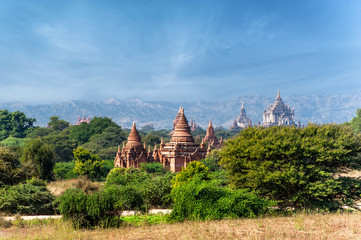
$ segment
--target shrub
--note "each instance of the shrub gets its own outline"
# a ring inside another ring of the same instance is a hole
[[[173,187],[177,187],[188,182],[192,181],[193,178],[197,178],[201,180],[210,180],[209,172],[207,167],[202,163],[198,161],[193,161],[184,169],[175,176],[172,180]]]
[[[241,190],[234,190],[219,187],[208,181],[202,181],[196,178],[191,181],[173,189],[172,192],[172,197],[174,201],[172,213],[170,215],[170,221],[199,220],[216,220],[226,218],[236,218],[243,217],[250,218],[265,214],[274,203],[271,201],[260,198],[254,194]]]
[[[78,177],[78,174],[74,173],[73,168],[74,170],[75,164],[74,160],[70,162],[59,162],[55,164],[54,168],[54,172],[55,178],[59,180],[64,179],[73,179]]]
[[[19,168],[20,163],[16,154],[5,147],[0,147],[0,188],[4,185],[12,185],[17,183],[21,181],[23,177],[21,173],[21,169]]]
[[[59,204],[58,208],[64,219],[71,221],[74,228],[93,228],[96,226],[107,228],[112,227],[117,227],[121,224],[121,219],[120,217],[123,210],[133,209],[136,210],[143,210],[143,202],[141,196],[132,188],[127,186],[123,187],[117,186],[112,186],[102,191],[87,195],[79,189],[67,189],[64,194],[55,201]]]
[[[105,184],[106,188],[110,187],[114,185],[119,186],[130,186],[133,188],[141,195],[145,205],[146,209],[153,207],[168,207],[171,203],[170,193],[171,189],[171,180],[174,174],[170,172],[162,176],[157,175],[153,176],[147,173],[143,172],[138,169],[132,168],[115,168],[110,171],[107,177]]]
[[[25,182],[27,183],[4,188],[0,190],[0,212],[3,212],[13,214],[50,214],[54,213],[54,209],[52,203],[54,198],[51,194],[46,187],[45,182],[34,178]]]
[[[120,185],[125,185],[139,183],[143,182],[151,177],[150,176],[150,175],[140,171],[141,170],[131,167],[129,168],[115,168],[110,171],[106,179],[106,181],[105,185],[113,185],[111,184]]]
[[[206,158],[201,160],[201,161],[209,170],[209,171],[213,172],[218,171],[222,169],[222,166],[219,164],[220,158],[219,154],[220,150],[216,149],[215,149],[208,153]]]
[[[161,163],[153,162],[151,163],[141,163],[140,166],[141,164],[140,170],[146,172],[150,174],[164,174],[168,171],[165,169],[164,169],[162,164]]]
[[[100,159],[97,155],[92,154],[87,150],[81,147],[76,148],[78,149],[74,149],[73,154],[74,152],[74,158],[76,159],[75,164],[74,173],[81,175],[86,175],[92,180],[99,180],[105,176],[107,175],[107,173],[105,167],[105,161]]]
[[[169,172],[169,173],[163,176],[159,176],[154,178],[146,179],[143,183],[135,185],[134,187],[139,190],[143,198],[147,210],[151,208],[151,207],[156,208],[166,208],[170,207],[171,203],[172,203],[170,194],[172,187],[171,180],[174,174]]]

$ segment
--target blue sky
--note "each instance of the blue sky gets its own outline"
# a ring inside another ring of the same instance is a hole
[[[137,97],[147,100],[163,100],[170,101],[224,99],[237,96],[252,95],[275,96],[279,87],[283,96],[330,93],[346,93],[361,89],[361,0],[218,0],[163,0],[70,0],[53,1],[45,0],[0,0],[0,102],[19,101],[33,103],[45,103],[72,100],[105,100],[112,97],[121,98]]]

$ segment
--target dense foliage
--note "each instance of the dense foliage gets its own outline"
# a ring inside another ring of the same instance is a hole
[[[8,213],[13,214],[32,214],[36,215],[45,214],[53,214],[55,211],[52,201],[53,203],[54,198],[48,190],[47,190],[45,182],[37,179],[30,179],[26,183],[13,186],[3,187],[5,188],[0,189],[0,212]]]
[[[113,168],[109,173],[107,177],[105,185],[106,187],[117,186],[130,186],[134,188],[142,197],[146,209],[155,208],[166,208],[170,206],[171,202],[170,194],[171,190],[171,180],[174,175],[175,174],[163,169],[161,171],[157,171],[153,173],[148,173],[144,171],[138,169],[132,168]],[[142,169],[152,169],[152,167],[147,167],[147,165],[153,166],[157,164],[149,163],[144,165],[143,165]]]
[[[18,183],[21,179],[22,181],[22,171],[20,167],[20,163],[16,154],[8,149],[4,147],[0,147],[0,187],[1,187],[5,185],[12,185]]]
[[[60,162],[55,164],[54,169],[54,174],[55,178],[59,180],[66,179],[71,179],[75,178],[79,176],[78,174],[74,173],[75,161],[70,161],[72,162]]]
[[[65,220],[69,219],[75,228],[92,228],[96,226],[105,227],[118,227],[121,222],[120,216],[123,210],[142,210],[143,203],[140,195],[132,188],[128,186],[113,186],[104,190],[88,195],[78,189],[69,189],[59,198],[57,200],[59,210]]]
[[[11,113],[7,110],[0,110],[0,140],[4,140],[10,136],[18,138],[22,138],[32,131],[33,127],[33,125],[36,120],[32,118],[27,118],[25,114],[21,112],[17,111]]]
[[[97,155],[92,154],[87,150],[81,147],[77,147],[79,148],[73,150],[74,154],[75,162],[74,173],[80,175],[84,175],[88,176],[91,180],[97,180],[101,179],[104,175],[106,175],[105,161],[100,159]]]
[[[354,117],[351,121],[351,126],[354,131],[358,133],[360,133],[361,131],[361,109],[357,109],[356,113],[356,117]]]
[[[33,139],[26,144],[24,148],[23,153],[21,157],[21,160],[26,168],[27,174],[28,176],[35,177],[45,180],[52,180],[54,176],[53,177],[54,158],[54,154],[52,150],[48,145],[43,143],[40,139]]]
[[[360,155],[361,149],[360,138],[350,129],[346,126],[329,124],[327,125],[310,125],[304,128],[286,127],[274,127],[266,128],[258,127],[248,128],[241,132],[239,137],[228,140],[221,153],[221,164],[229,170],[232,185],[237,188],[247,188],[257,191],[263,196],[279,201],[281,207],[338,209],[342,204],[350,204],[352,200],[360,198],[360,181],[344,177],[340,178],[339,174],[361,167]]]
[[[214,172],[209,172],[207,167],[205,167],[201,162],[195,161],[190,163],[187,167],[177,174],[173,179],[173,188],[171,194],[171,196],[174,202],[172,206],[173,210],[169,218],[174,221],[193,220],[213,220],[227,218],[250,217],[255,217],[266,213],[269,209],[269,207],[274,205],[274,202],[260,198],[255,194],[249,193],[244,190],[232,190],[227,187],[222,187],[214,177]]]
[[[234,190],[217,186],[209,181],[202,181],[198,178],[194,178],[193,180],[176,187],[172,191],[172,197],[174,201],[173,208],[170,218],[175,221],[194,220],[216,220],[226,218],[236,218],[243,217],[250,218],[259,216],[269,211],[269,207],[274,206],[273,202],[261,198],[244,190]]]

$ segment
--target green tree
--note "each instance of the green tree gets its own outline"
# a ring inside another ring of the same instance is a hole
[[[95,117],[89,122],[91,123],[81,123],[80,125],[76,126],[72,126],[69,130],[69,137],[74,140],[78,141],[79,144],[83,144],[89,141],[90,137],[91,137],[96,134],[100,134],[106,129],[109,127],[120,127],[110,119],[106,117]]]
[[[58,116],[54,116],[50,117],[50,122],[48,122],[48,128],[51,128],[57,131],[61,131],[67,128],[67,126],[68,128],[70,123],[64,120],[60,120],[60,117]]]
[[[105,161],[100,159],[97,155],[92,154],[87,150],[81,147],[79,147],[73,151],[75,160],[75,164],[74,173],[81,175],[86,175],[92,180],[99,180],[101,177],[106,176],[105,169]]]
[[[54,132],[54,130],[49,128],[41,127],[36,127],[25,137],[30,138],[36,138],[46,136]]]
[[[154,128],[153,124],[147,124],[149,125],[144,125],[141,129],[140,131],[146,133],[148,133],[154,131]]]
[[[110,126],[112,127],[108,127],[101,132],[103,133],[96,134],[91,137],[90,137],[89,141],[92,143],[98,144],[102,148],[107,148],[117,146],[123,141],[126,140],[127,137],[120,126]]]
[[[26,181],[26,183],[0,189],[0,212],[16,214],[33,214],[37,215],[42,214],[53,214],[55,211],[53,204],[54,197],[51,194],[47,188],[45,182],[34,178]]]
[[[54,153],[54,160],[55,162],[59,162],[66,161],[64,162],[72,161],[73,159],[73,149],[77,148],[77,142],[74,140],[69,139],[68,135],[64,135],[58,134],[59,135],[52,134],[51,135],[45,136],[42,138],[43,142],[49,145],[50,146]]]
[[[208,171],[214,172],[222,169],[222,167],[219,163],[220,159],[219,152],[221,151],[217,149],[213,149],[210,153],[207,154],[206,158],[201,160],[201,162],[210,170]]]
[[[361,131],[361,109],[357,109],[356,113],[356,117],[354,117],[351,121],[351,125],[352,129],[356,131],[358,133],[360,133]]]
[[[192,161],[194,162],[189,163],[186,168],[185,168],[175,176],[176,177],[172,179],[172,187],[174,188],[191,181],[193,178],[197,178],[201,180],[210,180],[209,171],[207,167],[202,163],[198,161]]]
[[[27,134],[31,132],[34,127],[33,125],[36,120],[32,118],[27,118],[25,114],[19,111],[14,111],[16,112],[11,113],[7,110],[0,110],[0,140],[4,140],[10,136],[18,138],[22,138],[26,136]]]
[[[350,128],[341,125],[329,124],[327,125],[310,125],[305,128],[287,127],[274,127],[266,128],[258,127],[248,128],[241,132],[237,138],[229,139],[221,151],[221,164],[229,171],[232,185],[237,188],[247,188],[255,190],[263,196],[280,201],[280,207],[313,208],[325,208],[331,210],[339,208],[342,204],[350,204],[354,200],[360,198],[360,181],[343,177],[337,177],[340,173],[344,173],[360,167],[361,140]]]
[[[14,152],[9,151],[8,149],[4,147],[0,147],[0,188],[5,185],[11,185],[15,184],[19,182],[21,173],[20,174],[19,167],[20,163],[17,156]]]
[[[147,144],[147,145],[154,146],[156,144],[160,144],[161,142],[161,140],[159,136],[151,134],[148,134],[143,138],[143,142]]]
[[[25,170],[29,176],[34,177],[45,180],[52,180],[54,176],[53,177],[54,157],[54,153],[50,147],[47,144],[43,143],[41,139],[33,139],[26,144],[23,151],[21,158],[21,162],[22,162]]]

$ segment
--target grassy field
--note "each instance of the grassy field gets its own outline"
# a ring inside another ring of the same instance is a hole
[[[45,224],[40,221],[34,222],[30,226],[27,224],[0,230],[0,239],[104,239],[108,240],[113,239],[213,239],[290,239],[294,240],[307,239],[361,239],[361,213],[357,213],[331,214],[299,214],[289,217],[271,217],[255,219],[246,219],[198,222],[189,222],[170,224],[144,225],[136,227],[132,226],[122,227],[118,229],[75,230],[72,229],[69,223],[58,220],[49,221]]]

